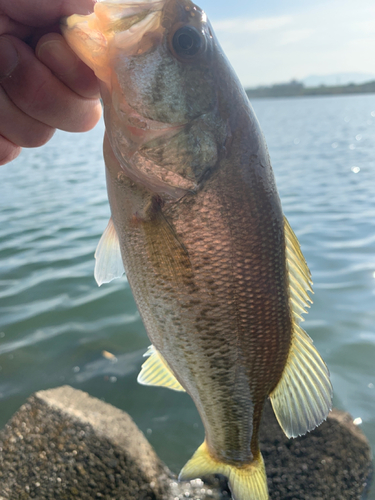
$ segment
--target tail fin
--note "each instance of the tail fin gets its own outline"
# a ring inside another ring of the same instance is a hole
[[[211,457],[205,441],[197,450],[191,459],[189,460],[180,473],[179,480],[189,480],[211,474],[221,474],[227,477],[232,496],[234,500],[269,500],[266,474],[263,459],[260,453],[257,459],[241,467],[237,467],[217,460]]]

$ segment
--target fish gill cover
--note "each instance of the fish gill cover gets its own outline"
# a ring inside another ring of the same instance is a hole
[[[296,237],[283,215],[265,140],[245,92],[224,55],[204,12],[189,0],[166,0],[147,2],[100,2],[91,16],[70,16],[63,29],[66,39],[73,49],[95,72],[100,80],[105,122],[104,156],[111,218],[97,249],[95,274],[100,284],[120,276],[125,271],[152,345],[138,379],[141,383],[186,391],[194,400],[205,428],[205,440],[181,472],[180,480],[214,473],[227,475],[234,499],[266,500],[268,496],[264,464],[259,448],[258,432],[265,399],[270,398],[277,418],[287,437],[303,434],[325,420],[331,406],[332,391],[328,369],[299,323],[310,302],[311,277]]]

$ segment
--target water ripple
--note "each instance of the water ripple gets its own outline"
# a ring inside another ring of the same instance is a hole
[[[193,426],[200,426],[198,414],[188,397],[168,391],[137,386],[135,375],[142,362],[141,355],[149,344],[127,282],[124,278],[99,288],[93,280],[94,251],[109,217],[101,148],[103,123],[88,134],[68,134],[60,132],[43,148],[25,150],[12,165],[0,168],[0,378],[0,427],[33,391],[68,383],[127,410],[144,430],[150,427],[151,417],[148,408],[153,407],[153,426],[158,429],[149,436],[162,458],[173,458],[175,468],[184,463],[202,439]],[[375,95],[254,101],[254,107],[266,136],[284,210],[299,239],[314,280],[314,302],[304,324],[330,368],[335,391],[334,405],[350,410],[354,416],[363,418],[363,428],[375,447],[375,306],[375,118],[371,113],[375,108]],[[112,364],[101,355],[104,350],[114,353],[118,363]]]

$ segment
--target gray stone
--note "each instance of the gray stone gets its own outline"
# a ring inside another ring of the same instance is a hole
[[[166,466],[160,461],[144,436],[126,413],[83,392],[65,386],[55,389],[37,392],[14,416],[0,434],[0,500],[45,499],[162,500],[221,500],[231,498],[223,478],[213,478],[205,485],[200,479],[179,485]],[[261,448],[266,465],[271,500],[358,500],[366,497],[371,470],[371,451],[367,440],[347,413],[334,410],[321,426],[305,436],[289,441],[281,430],[268,403],[265,408],[260,434]]]
[[[296,439],[288,439],[281,429],[274,415],[271,405],[267,403],[264,412],[260,435],[261,449],[266,467],[271,500],[358,500],[366,498],[369,486],[372,470],[372,461],[371,450],[367,439],[359,428],[353,424],[353,419],[349,413],[334,409],[320,426],[309,433]]]
[[[173,491],[175,498],[193,498],[198,490],[202,499],[201,491],[204,484],[200,481],[185,485],[185,491],[174,481],[168,468],[161,462],[144,436],[132,420],[126,413],[79,390],[65,386],[59,388],[36,393],[14,416],[0,435],[0,498],[15,500],[34,498],[60,500],[64,499],[169,500]]]
[[[159,460],[145,438],[127,414],[80,391],[65,386],[60,388],[36,393],[16,414],[7,425],[1,437],[0,482],[0,494],[8,499],[39,498],[63,499],[68,498],[90,499],[97,498],[116,498],[130,500],[153,500],[165,498],[165,481],[168,471]]]

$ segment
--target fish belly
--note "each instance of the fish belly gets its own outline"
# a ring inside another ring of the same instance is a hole
[[[269,221],[269,201],[258,202],[244,188],[240,194],[231,172],[224,166],[209,184],[196,195],[187,195],[179,202],[163,208],[162,213],[147,210],[152,204],[152,194],[137,186],[122,173],[118,176],[106,175],[113,220],[119,237],[122,255],[129,282],[150,339],[156,348],[161,353],[179,382],[192,397],[201,416],[205,428],[207,443],[212,455],[228,462],[250,462],[258,451],[257,435],[264,400],[280,379],[288,353],[290,341],[290,316],[285,288],[285,256],[282,249],[282,217],[274,208]]]

